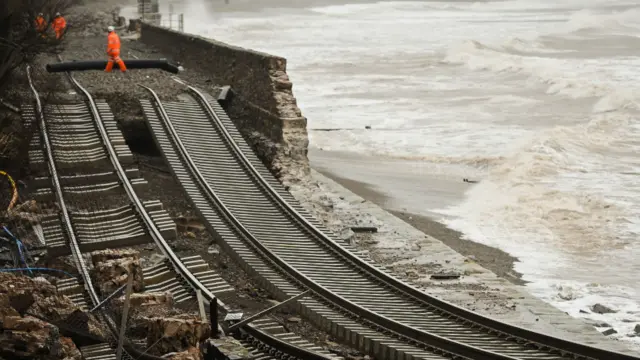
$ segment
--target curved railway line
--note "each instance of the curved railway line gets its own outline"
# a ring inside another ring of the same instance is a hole
[[[574,359],[631,360],[640,358],[609,351],[531,331],[494,320],[435,298],[391,276],[348,245],[340,243],[291,196],[258,159],[219,104],[193,87],[187,87],[191,96],[189,100],[163,102],[151,88],[142,85],[152,96],[153,100],[140,100],[153,137],[177,179],[211,231],[221,239],[221,244],[248,272],[253,274],[277,298],[284,299],[309,289],[314,295],[297,301],[298,311],[338,339],[380,359],[504,359],[537,360]]]
[[[56,200],[61,214],[43,218],[42,222],[48,253],[58,255],[71,254],[80,275],[80,281],[73,279],[61,281],[57,285],[60,292],[68,295],[81,307],[88,307],[85,298],[86,293],[93,308],[101,302],[82,254],[96,250],[153,242],[165,258],[165,263],[145,270],[146,279],[155,279],[150,288],[170,292],[179,300],[189,297],[198,289],[207,301],[216,301],[220,315],[230,311],[226,305],[216,299],[215,292],[232,290],[211,271],[202,270],[204,261],[198,257],[181,258],[174,254],[164,235],[175,236],[175,225],[159,202],[144,202],[136,195],[136,187],[146,184],[136,169],[124,169],[120,161],[132,158],[106,102],[94,100],[90,93],[79,84],[71,74],[67,74],[70,82],[84,100],[70,104],[46,105],[42,103],[28,67],[27,72],[29,83],[35,99],[35,106],[23,108],[24,122],[32,124],[37,122],[40,129],[40,137],[34,136],[30,151],[30,161],[48,169],[49,177],[36,179],[35,183],[41,185],[34,195]],[[268,319],[241,327],[244,343],[263,359],[340,359],[288,332],[279,323]],[[90,213],[70,209],[65,200],[74,196],[95,196],[102,199],[104,195],[119,192],[126,194],[126,204]],[[104,344],[81,349],[87,359],[107,359],[114,354],[111,346]],[[73,170],[77,166],[93,169],[96,161],[111,164],[111,170],[79,175],[73,171],[61,174],[60,167]],[[139,359],[159,359],[140,352],[133,344],[129,343],[127,348]],[[115,336],[116,332],[115,321],[105,315],[104,319]]]

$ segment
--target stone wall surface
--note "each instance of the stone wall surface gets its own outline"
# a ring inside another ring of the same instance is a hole
[[[195,72],[205,77],[207,81],[223,86],[230,85],[233,90],[233,96],[228,108],[229,115],[238,126],[245,137],[273,172],[282,177],[296,178],[308,174],[307,148],[308,144],[306,121],[297,105],[292,92],[292,84],[286,72],[286,59],[272,55],[226,44],[221,42],[150,25],[143,23],[141,41],[156,48],[165,55],[180,63],[189,74]],[[285,169],[287,174],[281,173]]]

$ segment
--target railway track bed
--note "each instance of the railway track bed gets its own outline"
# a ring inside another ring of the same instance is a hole
[[[145,115],[157,143],[177,179],[211,230],[218,235],[222,247],[233,256],[277,298],[284,299],[295,295],[306,289],[314,290],[314,296],[297,301],[298,311],[338,339],[380,359],[436,359],[447,358],[490,359],[615,359],[636,359],[626,355],[610,352],[532,332],[492,320],[441,301],[395,279],[363,256],[339,241],[321,224],[310,216],[269,172],[256,157],[219,104],[196,89],[190,88],[191,99],[163,103],[156,95],[153,100],[140,100]]]
[[[195,303],[195,291],[200,290],[206,302],[218,296],[233,294],[235,290],[230,286],[198,256],[177,256],[166,242],[177,238],[176,225],[158,200],[142,201],[136,193],[145,191],[147,184],[136,168],[124,169],[122,163],[132,164],[132,155],[125,143],[106,102],[96,101],[71,77],[70,81],[86,96],[86,101],[52,103],[42,106],[30,78],[32,89],[36,96],[37,106],[25,106],[22,114],[25,125],[30,126],[38,123],[42,136],[35,136],[30,143],[30,160],[36,172],[44,173],[45,168],[48,174],[36,176],[30,184],[33,195],[50,210],[40,216],[38,224],[49,256],[71,255],[78,270],[79,278],[63,280],[57,283],[59,293],[66,295],[82,309],[93,308],[102,300],[93,283],[84,254],[97,250],[129,247],[139,244],[155,243],[157,251],[165,256],[165,261],[143,269],[144,289],[148,292],[169,292],[177,304]],[[256,345],[266,358],[335,359],[341,358],[317,353],[315,346],[288,332],[268,316],[259,323],[243,327],[241,332],[248,342]],[[113,357],[113,344],[104,344],[81,349],[87,357],[99,359]],[[130,350],[145,349],[145,340],[135,338],[128,342]],[[114,335],[116,330],[113,315],[107,315],[104,319]],[[219,311],[222,316],[231,310],[218,300]],[[136,350],[143,359],[149,356]]]

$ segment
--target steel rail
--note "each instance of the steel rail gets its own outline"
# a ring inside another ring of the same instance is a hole
[[[62,214],[65,229],[69,238],[69,245],[76,265],[82,278],[85,289],[89,294],[94,306],[100,303],[100,299],[95,291],[91,278],[79,248],[78,242],[75,236],[75,232],[64,198],[53,154],[53,150],[49,139],[47,127],[39,94],[34,86],[31,74],[31,67],[27,64],[27,77],[36,101],[36,113],[40,124],[41,134],[44,141],[45,150],[49,169],[53,183],[56,196]]]
[[[88,102],[95,124],[98,129],[104,147],[107,151],[111,162],[127,195],[133,204],[135,209],[155,243],[169,260],[176,273],[184,279],[191,288],[200,290],[204,298],[210,302],[215,301],[222,310],[229,311],[225,305],[203,284],[196,278],[173,251],[160,232],[137,195],[118,158],[114,148],[111,143],[106,129],[103,123],[95,101],[92,96],[75,78],[71,73],[67,71],[67,76],[76,89],[82,93]],[[253,326],[248,326],[243,329],[248,335],[260,340],[269,346],[283,350],[289,354],[303,359],[316,360],[327,360],[328,358],[320,354],[290,344],[268,334]]]
[[[27,75],[30,87],[34,95],[36,102],[36,112],[40,125],[40,130],[44,143],[47,155],[48,166],[54,185],[57,200],[63,216],[65,229],[69,238],[69,245],[72,251],[72,255],[82,277],[84,286],[95,308],[101,302],[96,292],[79,248],[75,233],[68,210],[65,203],[62,188],[53,156],[53,149],[50,142],[42,105],[39,94],[33,83],[31,75],[31,67],[27,64]],[[129,353],[136,355],[136,359],[151,360],[161,360],[162,358],[141,352],[133,346],[127,341],[124,346],[126,356],[131,357]],[[113,319],[105,313],[100,315],[106,323],[115,340],[118,333]]]
[[[287,275],[325,301],[336,305],[350,313],[356,318],[364,318],[374,325],[383,327],[395,333],[397,337],[407,339],[407,342],[414,341],[437,352],[447,353],[455,357],[462,357],[479,360],[517,360],[512,357],[476,347],[443,337],[420,329],[412,328],[406,325],[357,305],[314,281],[292,267],[288,263],[265,246],[239,221],[212,189],[190,156],[168,116],[160,100],[152,89],[142,86],[155,95],[156,105],[167,130],[185,161],[211,201],[221,210],[226,218],[261,255]]]
[[[488,331],[501,333],[503,337],[518,341],[523,341],[542,349],[548,349],[562,355],[578,355],[582,357],[609,360],[640,360],[640,357],[633,356],[613,351],[606,350],[536,332],[517,326],[499,321],[458,306],[432,296],[402,281],[391,276],[359,258],[325,234],[289,204],[268,182],[253,165],[233,138],[202,92],[191,86],[187,86],[203,108],[207,110],[210,118],[223,135],[228,143],[244,166],[257,181],[282,211],[304,227],[308,232],[320,240],[327,247],[352,264],[358,266],[387,286],[397,289],[409,297],[437,309],[441,312],[467,322],[473,322]]]
[[[242,329],[255,338],[267,344],[275,347],[279,349],[283,349],[288,353],[302,359],[314,360],[329,359],[322,355],[283,341],[264,332],[256,328],[250,324],[242,327]],[[194,288],[199,289],[203,292],[203,296],[209,301],[215,300],[215,298],[211,292],[196,278],[185,268],[185,272],[189,274],[194,280]],[[169,125],[168,116],[162,107],[160,98],[158,96],[152,89],[143,85],[138,85],[150,92],[160,111],[161,117],[167,121]],[[218,301],[226,312],[228,311],[220,301]],[[167,251],[173,253],[169,247]],[[183,146],[181,142],[179,142],[180,146]],[[194,165],[191,161],[189,164]]]

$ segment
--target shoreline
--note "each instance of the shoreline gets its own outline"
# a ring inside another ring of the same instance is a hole
[[[374,203],[416,229],[439,240],[460,254],[471,259],[478,264],[515,285],[526,285],[526,281],[522,279],[522,275],[513,269],[518,259],[499,249],[464,239],[464,234],[458,231],[449,228],[444,224],[431,217],[410,212],[391,209],[384,205],[390,197],[378,191],[373,185],[360,181],[342,177],[325,168],[321,169],[313,168],[318,172],[336,182],[364,199]]]

